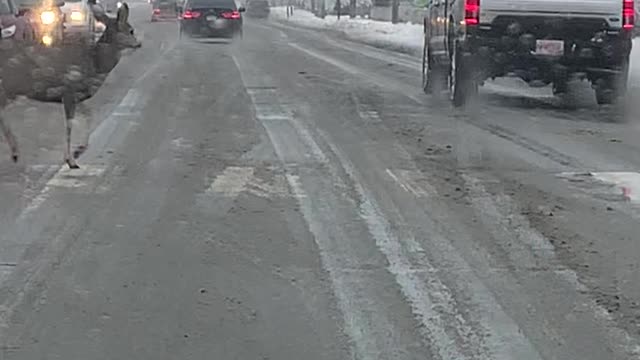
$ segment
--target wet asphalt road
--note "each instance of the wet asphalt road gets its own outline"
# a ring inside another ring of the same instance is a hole
[[[17,166],[0,157],[0,359],[442,359],[556,359],[569,360],[640,359],[640,241],[634,176],[640,167],[640,129],[635,121],[640,108],[631,101],[625,114],[593,105],[592,94],[581,96],[578,110],[545,96],[521,96],[490,83],[477,102],[462,110],[452,110],[445,100],[424,96],[419,89],[419,62],[413,58],[270,22],[246,20],[243,40],[235,42],[179,39],[176,23],[150,23],[147,4],[134,4],[131,16],[145,46],[122,60],[101,91],[88,103],[93,110],[90,150],[80,159],[81,171],[60,170],[62,129],[60,107],[22,102],[9,109],[17,133],[25,156]]]

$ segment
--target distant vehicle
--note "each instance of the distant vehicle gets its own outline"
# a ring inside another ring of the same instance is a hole
[[[65,0],[65,4],[61,8],[64,15],[64,29],[65,37],[67,40],[79,41],[83,41],[88,44],[94,44],[96,40],[97,28],[96,23],[91,6],[87,0]]]
[[[52,46],[60,44],[64,41],[64,16],[61,8],[64,4],[63,0],[50,1],[46,0],[16,0],[18,14],[28,20],[37,41],[47,46]]]
[[[567,93],[569,80],[575,77],[584,78],[593,84],[598,104],[609,104],[625,94],[629,68],[629,58],[635,21],[634,0],[591,0],[587,1],[545,0],[514,1],[510,0],[431,0],[424,23],[423,86],[425,92],[431,92],[443,85],[449,89],[451,100],[455,106],[461,106],[477,92],[478,87],[487,79],[508,76],[519,77],[531,86],[544,86],[551,83],[555,94]]]
[[[184,33],[193,36],[216,37],[224,37],[229,38],[238,37],[242,37],[243,27],[243,20],[241,14],[246,10],[242,7],[238,8],[234,0],[186,0],[180,22],[180,34]]]
[[[179,14],[178,4],[177,4],[176,0],[156,0],[152,2],[152,12],[151,21],[155,22],[159,20],[174,20],[178,18]]]
[[[116,13],[122,4],[122,0],[102,0],[98,2],[102,5],[106,12],[111,13]]]
[[[270,8],[268,0],[250,0],[247,5],[247,16],[253,18],[267,18],[270,13]]]

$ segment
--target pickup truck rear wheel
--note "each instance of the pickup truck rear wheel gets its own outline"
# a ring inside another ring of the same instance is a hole
[[[599,105],[613,104],[625,96],[627,88],[629,65],[627,60],[623,65],[623,66],[619,74],[613,75],[607,78],[601,78],[596,82],[595,90],[596,100]]]
[[[430,54],[429,48],[425,46],[423,53],[422,76],[422,88],[426,94],[438,93],[446,89],[447,81],[447,73],[446,68],[434,64]]]
[[[451,57],[449,80],[450,99],[455,107],[460,107],[465,105],[471,97],[477,93],[478,85],[474,78],[473,73],[470,67],[469,55],[466,55],[461,52],[457,44],[453,46],[453,53]]]

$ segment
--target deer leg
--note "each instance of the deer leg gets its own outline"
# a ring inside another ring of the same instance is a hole
[[[14,162],[18,162],[18,147],[16,139],[8,125],[5,122],[3,115],[0,112],[0,129],[4,135],[9,145],[11,153],[11,157]]]
[[[65,117],[65,137],[64,160],[70,169],[75,169],[79,168],[75,160],[71,155],[71,145],[72,123],[75,113],[77,102],[75,97],[75,93],[70,86],[65,92],[63,96],[63,102]]]
[[[84,132],[82,138],[82,142],[80,145],[76,146],[73,152],[73,158],[78,159],[88,148],[90,136],[90,131],[91,121],[93,114],[91,108],[83,102],[77,103],[78,110],[76,115],[80,114],[82,116],[75,116],[74,119],[76,121],[75,125],[80,125],[82,131]],[[77,123],[81,122],[82,124]]]

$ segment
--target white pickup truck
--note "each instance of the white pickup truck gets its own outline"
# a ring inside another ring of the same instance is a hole
[[[506,76],[516,76],[533,86],[544,86],[552,84],[555,94],[567,92],[567,81],[576,76],[588,79],[592,83],[599,104],[611,104],[625,93],[635,19],[634,0],[430,0],[428,12],[424,22],[423,87],[427,94],[442,86],[448,88],[453,105],[460,106],[476,93],[478,86],[488,79]]]

